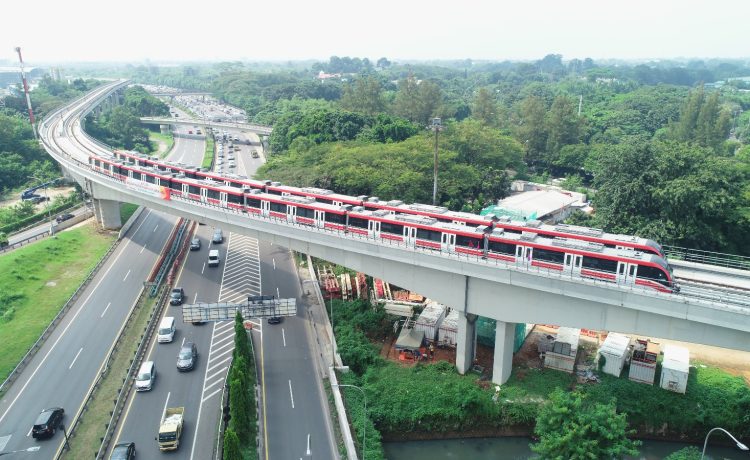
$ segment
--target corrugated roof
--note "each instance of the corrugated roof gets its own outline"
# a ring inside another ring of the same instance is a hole
[[[680,372],[689,373],[689,350],[685,348],[674,345],[665,345],[664,350],[664,358],[662,363],[662,367]]]
[[[570,344],[570,356],[575,356],[577,352],[578,344],[580,336],[580,328],[560,327],[554,342],[564,344]]]
[[[600,348],[598,353],[602,353],[620,357],[625,355],[630,341],[630,337],[616,333],[610,333]]]
[[[530,191],[517,194],[504,199],[498,202],[498,207],[517,211],[527,215],[535,214],[537,219],[541,219],[542,217],[571,205],[578,200],[569,195],[555,191]]]

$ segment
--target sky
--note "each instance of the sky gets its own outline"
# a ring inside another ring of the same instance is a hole
[[[595,59],[724,58],[750,57],[745,30],[750,11],[749,0],[638,0],[618,1],[596,0],[461,0],[457,1],[383,0],[365,2],[354,0],[271,0],[266,2],[217,0],[208,1],[132,0],[121,2],[83,0],[38,0],[13,9],[5,8],[0,29],[0,60],[16,62],[15,47],[21,46],[26,63],[125,61],[137,63],[175,61],[251,61],[326,60],[331,56],[342,56],[412,60],[474,59],[479,60],[537,60],[548,54],[562,54],[564,59],[591,57]]]

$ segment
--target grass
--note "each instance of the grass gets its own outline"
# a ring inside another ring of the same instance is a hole
[[[126,376],[142,337],[148,323],[149,317],[156,304],[156,298],[146,297],[144,301],[135,308],[139,309],[134,320],[126,329],[122,341],[123,346],[116,350],[110,370],[100,383],[87,409],[83,414],[74,436],[70,440],[71,450],[66,452],[63,458],[75,459],[94,458],[100,446],[106,431],[106,424],[109,423],[114,406],[114,402]]]
[[[205,151],[203,161],[201,167],[204,168],[211,169],[213,164],[214,156],[214,140],[211,136],[206,136]]]
[[[138,205],[129,203],[122,203],[120,210],[121,220],[122,224],[125,224],[138,208]]]
[[[166,134],[163,134],[159,132],[149,131],[149,140],[155,143],[162,143],[166,144],[167,148],[158,156],[163,159],[169,154],[172,149],[174,145],[174,138],[171,132]]]
[[[59,233],[57,237],[43,240],[0,256],[0,342],[4,351],[0,355],[0,379],[5,379],[75,291],[115,240],[112,235],[99,233],[92,223],[75,229]]]

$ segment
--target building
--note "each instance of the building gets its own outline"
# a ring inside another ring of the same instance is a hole
[[[660,383],[661,387],[668,390],[685,394],[689,375],[689,350],[683,347],[672,345],[666,345],[664,348],[664,358],[662,364]]]
[[[601,371],[619,378],[627,358],[630,337],[620,334],[614,333],[610,333],[600,348],[598,354],[600,361],[603,359]]]
[[[590,211],[585,194],[564,190],[557,186],[533,183],[524,181],[513,181],[511,189],[515,194],[498,202],[497,205],[483,210],[482,214],[490,212],[498,216],[508,216],[516,220],[540,220],[546,223],[557,223],[562,221],[576,210]]]
[[[572,374],[574,371],[580,334],[580,329],[576,328],[560,327],[554,341],[548,345],[548,349],[544,353],[544,367],[565,371]]]
[[[632,381],[653,385],[654,381],[658,355],[659,355],[659,344],[646,339],[636,339],[631,358],[629,372],[629,379]]]

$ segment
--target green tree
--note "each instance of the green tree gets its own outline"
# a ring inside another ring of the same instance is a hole
[[[526,162],[533,165],[541,162],[546,153],[548,133],[547,133],[545,120],[546,114],[546,107],[542,99],[536,96],[527,96],[521,103],[519,109],[519,124],[517,128],[517,139],[524,145],[526,152]]]
[[[398,115],[422,125],[427,125],[428,121],[437,114],[442,103],[442,97],[440,89],[437,84],[424,80],[419,81],[414,76],[410,76],[400,81],[394,104],[394,112]]]
[[[727,139],[731,125],[731,119],[729,111],[721,106],[718,92],[713,92],[707,96],[702,85],[690,93],[680,112],[679,121],[673,125],[671,133],[674,139],[687,142],[694,142],[702,146],[711,148],[719,154],[723,142]]]
[[[241,460],[243,459],[241,451],[240,439],[233,429],[231,427],[226,430],[224,434],[223,453],[223,460]]]
[[[697,448],[693,446],[689,446],[681,449],[667,456],[664,460],[701,460],[701,456],[702,452]]]
[[[630,440],[626,437],[635,433],[627,428],[626,414],[617,414],[614,401],[607,404],[586,402],[584,394],[556,389],[550,396],[548,402],[539,410],[534,431],[539,438],[539,442],[532,445],[531,449],[543,459],[568,460],[611,459],[620,459],[627,455],[637,455],[640,442]]]
[[[235,344],[234,355],[236,360],[240,357],[245,358],[245,364],[249,361],[248,357],[250,353],[249,340],[247,333],[244,327],[244,320],[240,312],[236,311],[234,327],[235,333],[235,338],[234,340]]]
[[[570,98],[563,96],[557,96],[553,102],[545,121],[547,134],[546,151],[546,163],[549,165],[553,163],[564,146],[578,143],[580,136],[580,118],[577,116],[575,104]]]
[[[250,437],[252,430],[250,419],[249,411],[256,409],[250,406],[247,393],[243,387],[241,379],[232,379],[229,384],[230,398],[230,428],[236,432],[239,439],[242,444],[246,444],[250,441]]]
[[[492,91],[485,87],[478,89],[476,94],[472,108],[472,118],[478,120],[488,126],[497,126],[498,122],[498,106],[493,94]]]
[[[385,105],[382,94],[382,88],[380,82],[372,76],[357,79],[353,84],[346,85],[340,102],[343,108],[354,112],[360,112],[369,115],[375,115],[385,110]]]

